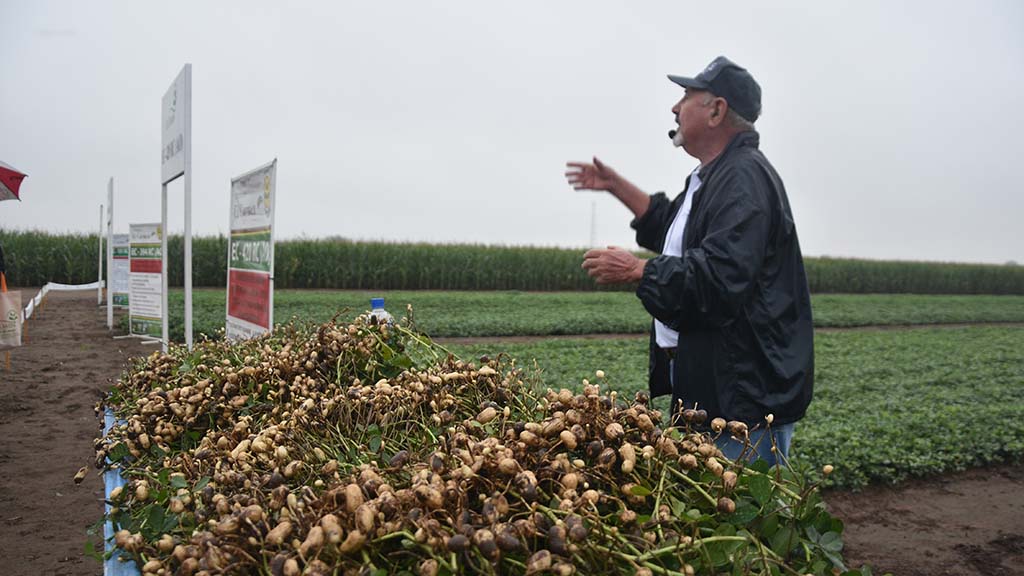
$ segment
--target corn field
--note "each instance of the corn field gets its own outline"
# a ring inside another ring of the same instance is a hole
[[[275,287],[280,288],[315,289],[588,291],[603,290],[633,290],[630,286],[609,288],[598,287],[580,267],[585,249],[489,246],[485,245],[365,242],[336,239],[295,239],[275,243]],[[804,258],[811,291],[817,293],[1024,294],[1024,266],[818,258]],[[15,286],[40,286],[49,281],[75,284],[96,281],[97,235],[65,234],[0,230],[0,246],[4,251],[9,282]],[[227,236],[193,237],[193,285],[199,287],[224,287],[226,282]],[[168,242],[170,286],[183,285],[183,237],[171,236]]]

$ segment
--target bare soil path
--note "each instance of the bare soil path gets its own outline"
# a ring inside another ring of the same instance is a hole
[[[93,466],[93,439],[99,435],[101,422],[92,407],[121,371],[129,357],[148,354],[155,348],[132,340],[113,340],[105,325],[105,310],[96,306],[95,292],[50,293],[44,307],[27,323],[27,345],[12,352],[12,371],[0,371],[0,435],[6,446],[0,453],[0,574],[82,576],[102,574],[102,564],[84,555],[87,528],[102,515],[102,480]],[[1000,466],[907,483],[899,487],[876,486],[859,493],[831,492],[825,498],[834,512],[846,522],[846,557],[852,567],[869,562],[878,575],[888,570],[900,576],[1024,576],[1024,466]],[[90,466],[90,474],[77,486],[71,479],[81,466]],[[32,297],[36,291],[24,290],[23,298]]]

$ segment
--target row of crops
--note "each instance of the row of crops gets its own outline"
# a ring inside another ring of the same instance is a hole
[[[278,288],[322,289],[595,291],[600,290],[580,267],[584,249],[445,244],[358,242],[341,239],[295,239],[275,243],[275,283]],[[805,258],[812,293],[1018,294],[1024,294],[1024,266],[888,261],[824,258]],[[17,286],[39,286],[47,282],[86,283],[96,279],[98,241],[96,235],[54,235],[42,232],[0,230],[0,244],[5,252],[9,281]],[[222,287],[226,284],[227,237],[194,237],[193,242],[193,286]],[[183,244],[181,236],[171,236],[168,241],[170,286],[183,285]],[[630,290],[626,286],[612,290]]]
[[[384,295],[389,310],[400,316],[406,314],[406,306],[412,306],[418,328],[435,337],[536,336],[595,334],[643,334],[649,329],[651,320],[634,294],[628,292],[396,291],[279,290],[275,294],[275,322],[282,323],[293,319],[319,323],[333,319],[350,320],[367,309],[371,297]],[[819,328],[977,323],[1024,323],[1024,296],[881,294],[817,294],[812,297],[814,325]],[[224,328],[226,291],[222,289],[200,289],[193,292],[193,337],[197,339],[204,335],[215,339]],[[169,296],[169,329],[171,340],[184,342],[184,289],[171,289]],[[120,328],[127,331],[126,315]]]

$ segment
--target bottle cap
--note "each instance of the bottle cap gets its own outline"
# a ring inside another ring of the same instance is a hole
[[[384,298],[371,298],[370,303],[371,301],[371,309],[376,309],[384,307]]]

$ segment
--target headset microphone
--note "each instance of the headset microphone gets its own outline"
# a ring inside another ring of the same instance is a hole
[[[668,131],[668,136],[670,139],[674,139],[677,133],[677,131],[675,130],[672,130]]]

